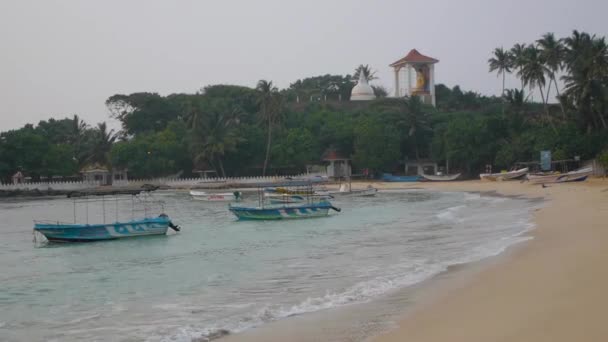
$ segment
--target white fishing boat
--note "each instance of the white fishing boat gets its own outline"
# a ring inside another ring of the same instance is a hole
[[[557,173],[534,174],[529,174],[527,177],[530,182],[534,184],[543,184],[554,183],[573,182],[582,181],[586,180],[589,176],[593,174],[593,168],[589,167],[576,170],[567,173],[563,173],[555,172]]]
[[[344,196],[367,197],[371,197],[377,194],[378,189],[368,185],[367,188],[363,189],[352,190],[349,184],[342,184],[338,191],[329,192],[330,195],[335,196]]]
[[[221,202],[225,202],[238,201],[242,198],[242,193],[237,191],[230,193],[207,193],[209,192],[191,190],[190,193],[192,199],[202,201]]]
[[[426,180],[429,181],[453,181],[459,178],[461,174],[459,172],[458,174],[446,175],[441,174],[433,175],[422,174],[421,176]]]
[[[480,180],[497,181],[514,180],[525,176],[529,171],[528,167],[516,170],[507,172],[495,173],[488,173],[480,174]]]

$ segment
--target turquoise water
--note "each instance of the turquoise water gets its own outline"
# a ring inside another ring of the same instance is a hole
[[[73,219],[73,205],[69,199],[50,199],[0,202],[0,341],[188,341],[221,329],[237,332],[286,317],[372,300],[393,290],[417,283],[444,270],[450,265],[478,260],[499,253],[509,245],[528,239],[520,234],[530,228],[531,203],[523,200],[481,196],[477,194],[406,191],[379,194],[376,198],[337,199],[333,203],[344,210],[327,218],[270,222],[237,222],[224,204],[191,201],[185,193],[157,193],[156,198],[165,202],[165,212],[183,228],[181,233],[162,236],[83,244],[48,245],[32,241],[32,219],[46,219],[68,221]],[[119,203],[120,215],[130,215],[130,204]],[[89,207],[89,220],[94,220],[95,208]]]

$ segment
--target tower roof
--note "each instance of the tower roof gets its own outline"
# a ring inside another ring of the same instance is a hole
[[[412,49],[406,56],[391,64],[389,65],[392,67],[398,66],[409,63],[420,63],[433,64],[439,62],[439,60],[424,55],[418,52],[416,49]]]

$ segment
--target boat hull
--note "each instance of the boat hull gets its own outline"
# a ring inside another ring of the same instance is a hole
[[[378,189],[374,188],[367,188],[367,189],[344,191],[331,192],[329,193],[333,196],[342,196],[361,197],[372,197],[377,195]]]
[[[194,200],[202,201],[219,202],[224,202],[237,201],[238,199],[234,193],[210,193],[195,191],[190,191],[190,194]]]
[[[527,168],[517,170],[508,172],[501,173],[485,174],[480,174],[480,179],[483,180],[492,181],[496,181],[515,180],[523,177],[527,174],[529,169]]]
[[[47,240],[51,242],[86,242],[118,239],[122,238],[155,235],[165,235],[171,223],[168,217],[160,217],[156,218],[150,218],[122,223],[81,225],[73,224],[51,223],[36,223],[33,230],[44,235]]]
[[[390,174],[383,174],[382,179],[383,181],[388,182],[415,182],[420,181],[421,177],[417,175],[415,176],[397,176]]]
[[[528,175],[528,179],[531,183],[536,184],[561,183],[570,182],[578,182],[585,181],[589,176],[593,174],[593,169],[588,168],[586,169],[577,170],[562,174],[536,175]]]
[[[453,181],[459,178],[461,174],[459,172],[458,174],[448,175],[444,175],[440,176],[436,175],[424,175],[426,174],[421,175],[425,180],[430,181]]]
[[[292,206],[288,205],[259,208],[237,207],[230,207],[229,210],[240,220],[273,220],[296,219],[324,217],[329,215],[329,210],[332,209],[332,205],[328,202],[323,202],[318,204],[302,205],[298,205]]]

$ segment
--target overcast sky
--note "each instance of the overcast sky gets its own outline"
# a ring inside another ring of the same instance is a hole
[[[392,91],[393,76],[388,65],[403,56],[412,48],[440,60],[436,67],[436,81],[485,94],[498,94],[501,88],[500,80],[488,71],[487,60],[495,47],[509,47],[518,42],[531,42],[546,32],[554,32],[559,36],[568,35],[574,28],[603,36],[608,34],[608,0],[459,0],[414,1],[410,0],[318,0],[299,1],[281,0],[199,1],[173,0],[110,0],[96,1],[74,0],[0,0],[0,132],[51,117],[59,118],[78,114],[91,124],[109,119],[104,100],[114,94],[146,91],[159,93],[194,92],[206,85],[219,83],[252,86],[260,79],[268,79],[283,87],[300,78],[328,73],[349,74],[359,64],[369,64],[378,72],[379,82]],[[511,86],[516,87],[518,82],[510,80]]]

